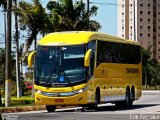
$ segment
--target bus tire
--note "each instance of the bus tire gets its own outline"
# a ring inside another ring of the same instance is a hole
[[[94,105],[94,110],[97,111],[98,105],[98,96],[99,95],[95,94],[95,98]]]
[[[130,93],[130,102],[129,106],[132,106],[133,104],[133,102],[135,98],[134,97],[135,95],[134,88],[133,88]]]
[[[52,105],[46,105],[46,110],[49,112],[55,112],[56,106]]]
[[[125,100],[123,101],[119,101],[115,102],[115,106],[118,108],[128,107],[132,105],[130,104],[133,104],[133,99],[131,99],[132,94],[130,94],[130,91],[128,87],[126,90],[125,96]],[[132,96],[132,98],[133,98],[133,97]]]
[[[94,108],[95,111],[99,110],[98,109],[98,105],[100,102],[100,90],[97,88],[95,95]]]
[[[126,107],[130,106],[131,102],[130,95],[130,90],[128,89],[127,88],[126,92],[124,104]]]

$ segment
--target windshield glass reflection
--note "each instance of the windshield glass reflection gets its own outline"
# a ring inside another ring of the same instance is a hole
[[[51,46],[53,47],[47,46],[39,46],[37,52],[37,63],[36,67],[37,71],[36,76],[36,81],[38,81],[40,83],[60,84],[69,84],[82,81],[85,81],[85,73],[84,60],[85,46],[83,45],[79,45],[77,46],[65,46],[61,47]]]

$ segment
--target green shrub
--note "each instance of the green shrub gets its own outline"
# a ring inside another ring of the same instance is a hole
[[[11,105],[21,105],[34,104],[34,98],[11,98]],[[4,104],[4,101],[3,102]]]

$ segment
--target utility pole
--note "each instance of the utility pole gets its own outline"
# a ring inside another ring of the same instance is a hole
[[[5,42],[5,46],[6,44],[6,7],[4,10],[4,30]]]
[[[16,49],[16,78],[17,92],[17,98],[21,97],[22,96],[21,91],[21,85],[20,76],[20,72],[19,57],[19,41],[18,26],[17,18],[17,14],[15,11],[15,35]],[[15,4],[16,9],[17,7],[17,0],[14,0]]]
[[[10,106],[11,100],[11,14],[12,0],[7,0],[7,31],[6,40],[6,44],[5,48],[6,50],[6,54],[5,63],[6,61],[5,66],[5,107],[6,107]]]
[[[87,11],[89,14],[89,2],[90,4],[89,0],[87,0]]]

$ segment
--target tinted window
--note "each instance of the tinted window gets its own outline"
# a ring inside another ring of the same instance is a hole
[[[98,41],[97,58],[97,64],[99,64],[103,62],[110,63],[116,63],[133,64],[138,64],[141,60],[141,54],[140,47],[136,45],[124,44],[111,42],[99,41]]]

